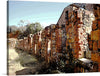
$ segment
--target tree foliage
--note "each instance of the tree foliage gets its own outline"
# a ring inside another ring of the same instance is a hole
[[[30,34],[34,34],[34,33],[38,32],[43,29],[40,23],[38,22],[33,23],[29,23],[29,21],[21,20],[20,21],[18,24],[19,26],[18,27],[14,25],[12,26],[8,26],[7,29],[7,33],[10,34],[11,33],[15,35],[16,31],[18,31],[18,39],[20,39],[26,37]],[[13,36],[13,35],[12,34],[12,36]]]
[[[37,22],[35,23],[33,23],[28,26],[26,30],[26,32],[33,34],[41,30],[42,30],[41,24]]]
[[[10,26],[7,26],[7,32],[12,32],[13,33],[17,31],[18,29],[18,27],[14,25]]]
[[[43,29],[40,23],[36,22],[34,23],[33,23],[26,25],[26,30],[22,33],[20,34],[18,38],[22,38],[26,37],[30,34],[34,34],[34,33],[38,32]]]

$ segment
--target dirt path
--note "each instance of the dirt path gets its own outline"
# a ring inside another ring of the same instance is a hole
[[[36,59],[38,58],[33,55],[31,55],[27,53],[24,51],[17,49],[15,49],[15,44],[17,40],[18,39],[9,39],[8,42],[9,43],[8,46],[9,46],[8,53],[8,74],[11,75],[29,75],[33,74],[31,75],[36,74],[48,74],[55,73],[59,73],[59,71],[57,70],[53,70],[52,71],[51,66],[48,65],[47,62],[46,62],[42,59],[40,58]]]
[[[9,73],[9,75],[16,75],[16,71],[18,71],[26,68],[33,67],[31,68],[35,67],[35,63],[37,62],[37,59],[33,56],[30,55],[25,52],[20,51],[22,50],[9,49],[9,53],[8,62],[9,63],[8,67],[9,71],[8,69]]]
[[[38,59],[34,56],[27,53],[21,50],[9,49],[9,57],[8,61],[9,65],[8,67],[9,71],[8,69],[9,75],[26,75],[41,74],[48,74],[61,73],[57,70],[52,70],[51,68],[44,60]]]

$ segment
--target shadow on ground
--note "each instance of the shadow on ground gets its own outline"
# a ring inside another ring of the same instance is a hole
[[[22,66],[26,68],[21,70],[16,71],[16,75],[26,75],[39,74],[53,74],[57,73],[55,74],[60,73],[58,70],[52,70],[49,64],[48,64],[44,61],[40,59],[35,56],[31,55],[24,51],[16,49],[17,54],[18,52],[19,58],[15,60],[18,61],[19,61]]]

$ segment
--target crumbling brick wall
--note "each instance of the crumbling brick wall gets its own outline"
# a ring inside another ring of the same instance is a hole
[[[67,38],[67,46],[69,43],[70,46],[73,50],[75,58],[80,58],[84,57],[84,51],[88,51],[89,50],[88,47],[88,43],[87,39],[88,37],[88,33],[89,35],[92,30],[92,25],[93,17],[92,19],[93,15],[92,17],[92,12],[90,12],[84,9],[79,8],[75,8],[73,5],[73,11],[68,13],[69,17],[67,21],[66,19],[66,24]]]
[[[95,20],[93,21],[91,34],[88,36],[89,48],[89,49],[91,52],[91,60],[98,62],[98,71],[100,71],[100,5],[99,4],[95,4],[93,7],[93,13],[95,17]]]
[[[72,51],[73,57],[77,59],[82,58],[87,58],[97,62],[99,67],[98,66],[98,71],[100,71],[100,38],[100,5],[90,5],[84,4],[84,5],[80,7],[80,5],[71,5],[65,8],[59,20],[58,21],[57,25],[54,24],[46,27],[42,30],[41,34],[36,33],[36,34],[33,35],[33,54],[37,54],[38,56],[39,52],[41,52],[41,57],[42,57],[49,62],[49,60],[52,61],[53,59],[57,60],[60,58],[57,56],[61,55],[62,56],[65,52],[66,54],[66,55],[70,57],[69,54],[70,51]],[[24,39],[25,41],[24,45],[25,44],[27,50],[27,38],[26,40]],[[50,48],[48,51],[48,47]],[[39,49],[40,49],[42,50],[39,51]]]

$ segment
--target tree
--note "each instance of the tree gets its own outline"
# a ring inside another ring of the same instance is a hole
[[[15,33],[18,29],[18,27],[14,25],[10,26],[7,26],[7,32],[11,33]]]
[[[34,33],[38,32],[43,29],[40,23],[39,22],[35,22],[35,23],[28,24],[24,27],[26,27],[26,30],[21,33],[18,38],[22,38],[26,37],[30,34],[34,34]]]
[[[41,24],[37,22],[36,23],[32,23],[29,25],[28,26],[26,30],[26,33],[27,31],[29,35],[30,33],[33,34],[41,30],[42,30]]]
[[[37,32],[43,29],[40,23],[36,22],[35,25],[36,29],[35,27],[36,32]]]
[[[22,34],[25,30],[26,32],[27,26],[25,26],[30,24],[31,23],[27,20],[20,20],[18,24],[18,30],[21,31]]]
[[[20,20],[18,24],[20,26],[18,27],[23,26],[30,24],[31,23],[27,20]]]

